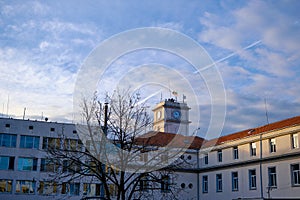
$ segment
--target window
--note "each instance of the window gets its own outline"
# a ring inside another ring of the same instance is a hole
[[[50,131],[53,132],[55,131],[55,128],[52,127],[51,129],[50,127]]]
[[[276,171],[276,167],[269,167],[268,170],[268,174],[269,182],[268,186],[271,187],[277,187]]]
[[[236,147],[233,147],[233,159],[239,159],[238,149],[237,145]]]
[[[29,127],[29,130],[33,130],[33,126],[31,124]]]
[[[10,128],[10,124],[5,124],[6,129],[7,128]]]
[[[55,182],[47,182],[41,181],[39,185],[38,192],[38,193],[42,195],[46,195],[57,194],[57,183]]]
[[[270,149],[270,151],[271,153],[276,152],[276,142],[275,138],[271,138],[273,139],[270,139],[269,143]]]
[[[169,192],[170,190],[170,177],[168,175],[164,175],[163,177],[162,175],[161,182],[161,192]]]
[[[80,150],[82,146],[81,142],[80,142],[76,139],[65,139],[64,142],[64,149],[73,151]]]
[[[142,152],[140,155],[140,161],[144,162],[148,162],[148,153],[146,152]]]
[[[20,144],[20,148],[31,148],[38,149],[39,147],[39,137],[35,136],[28,136],[22,135],[21,138]]]
[[[291,138],[292,142],[292,147],[293,149],[298,148],[299,148],[299,145],[298,134],[292,134]]]
[[[58,138],[44,137],[43,140],[42,148],[45,149],[60,149],[61,145],[61,140],[62,139]]]
[[[256,156],[256,143],[254,142],[252,143],[250,143],[250,156]]]
[[[139,190],[142,191],[147,191],[149,188],[149,183],[148,176],[144,175],[146,176],[141,177],[140,181],[139,182]]]
[[[222,174],[216,174],[216,191],[218,192],[222,192]]]
[[[112,197],[115,196],[117,196],[118,192],[118,189],[116,185],[114,184],[109,184],[109,192]]]
[[[84,183],[83,186],[83,195],[90,196],[100,196],[100,186],[101,186],[100,184],[96,184]]]
[[[75,195],[79,195],[80,183],[62,183],[62,188],[61,193],[64,194]]]
[[[168,163],[168,154],[166,153],[164,154],[162,154],[161,157],[161,162],[164,163]]]
[[[75,171],[75,173],[80,171],[81,167],[80,167],[79,163],[73,162],[75,161],[64,160],[63,162],[63,166],[61,167],[63,167],[62,171],[65,172],[74,173]]]
[[[202,176],[202,192],[204,193],[208,193],[208,176],[206,175],[204,176]]]
[[[0,170],[14,170],[14,165],[15,157],[4,156],[0,156]]]
[[[37,169],[37,158],[29,158],[19,157],[18,160],[18,170],[23,171],[36,171]]]
[[[16,145],[17,135],[11,134],[0,134],[0,146],[5,147],[16,147]]]
[[[206,164],[207,166],[208,162],[208,154],[205,154],[204,157],[204,164]]]
[[[251,169],[250,171],[249,169],[249,189],[252,190],[256,190],[256,171],[255,169]]]
[[[238,172],[232,172],[232,191],[238,191]]]
[[[218,158],[218,162],[222,162],[222,150],[218,150],[217,154]]]
[[[40,171],[43,172],[57,172],[59,167],[58,161],[53,159],[48,159],[42,158],[41,161]]]
[[[291,167],[291,175],[292,179],[291,177],[292,182],[292,186],[299,186],[300,184],[300,173],[299,164],[292,164]]]
[[[35,193],[35,189],[36,185],[35,181],[29,181],[17,180],[16,183],[16,193],[30,194],[34,194]]]
[[[1,180],[0,181],[0,193],[11,193],[12,191],[12,180],[7,180],[3,179]]]

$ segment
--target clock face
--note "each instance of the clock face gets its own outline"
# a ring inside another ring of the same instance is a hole
[[[181,112],[179,110],[175,110],[175,112],[174,110],[172,114],[173,118],[178,119],[180,119],[181,115]]]

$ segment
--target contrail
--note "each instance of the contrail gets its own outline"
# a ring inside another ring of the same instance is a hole
[[[161,92],[162,92],[162,89],[160,89],[160,90],[154,93],[153,93],[142,100],[137,103],[136,106],[145,102],[149,99]]]
[[[225,57],[220,59],[215,62],[213,62],[213,63],[202,68],[194,72],[195,73],[199,73],[197,72],[203,71],[209,68],[218,63],[222,62],[227,59],[231,57],[236,55],[242,51],[249,49],[261,43],[261,40],[259,40],[247,46],[242,49],[232,53]]]

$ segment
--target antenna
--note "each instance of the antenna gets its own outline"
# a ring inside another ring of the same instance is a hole
[[[264,98],[265,109],[265,113],[268,126],[269,125],[269,121],[268,114],[267,105],[266,98]]]
[[[23,121],[25,119],[26,107],[24,107],[23,117]]]
[[[9,106],[9,95],[8,95],[7,108],[7,116],[8,118]]]

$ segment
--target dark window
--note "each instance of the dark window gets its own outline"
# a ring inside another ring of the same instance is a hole
[[[269,187],[277,187],[277,183],[276,172],[276,167],[269,167],[268,170],[268,174],[269,182],[268,186],[269,184]]]
[[[222,174],[216,174],[216,191],[218,192],[222,192]]]
[[[236,147],[233,147],[233,159],[239,159],[238,149],[237,145]]]
[[[206,175],[202,177],[202,191],[203,193],[207,193],[208,191],[208,176]]]
[[[232,172],[232,191],[238,191],[238,172]]]
[[[182,183],[181,185],[181,189],[182,187],[184,190],[185,186],[185,183]]]
[[[300,173],[299,164],[292,164],[291,167],[291,175],[292,185],[295,186],[299,186],[300,184]]]
[[[4,156],[0,156],[0,170],[14,170],[14,163],[15,157]]]
[[[7,128],[10,128],[10,124],[5,124],[6,129]]]
[[[50,128],[50,131],[53,132],[55,131],[55,128]]]
[[[249,189],[252,190],[256,190],[256,170],[254,169],[250,170],[249,171]]]
[[[147,177],[146,175],[142,177],[139,182],[139,190],[142,191],[147,191],[149,188],[149,184],[148,175]]]
[[[29,130],[33,130],[33,126],[31,124],[29,127]]]
[[[222,162],[222,150],[218,150],[217,154],[218,158],[218,162]]]
[[[170,177],[167,175],[163,176],[162,175],[161,186],[161,191],[164,192],[169,192],[170,190]]]
[[[204,159],[204,164],[206,164],[207,166],[208,162],[208,154],[205,154]]]

